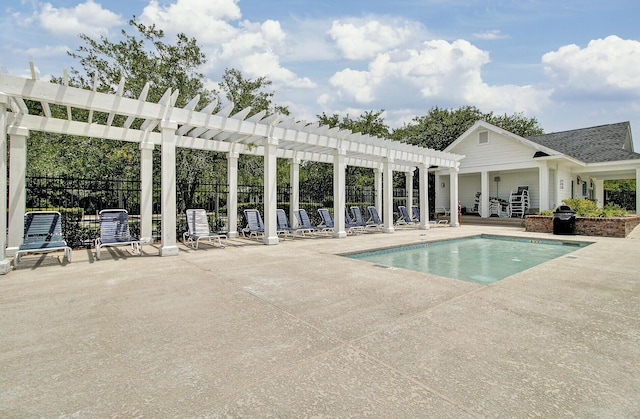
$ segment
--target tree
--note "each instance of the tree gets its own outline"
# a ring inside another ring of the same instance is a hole
[[[260,77],[256,79],[248,79],[244,78],[240,70],[226,68],[223,76],[221,86],[228,100],[234,103],[234,108],[232,113],[236,113],[246,108],[251,107],[250,116],[262,111],[266,111],[268,115],[279,113],[285,115],[289,115],[289,110],[285,107],[271,104],[275,92],[269,91],[264,91],[273,83],[265,77]]]
[[[427,115],[413,118],[413,122],[395,130],[391,135],[393,139],[431,148],[438,150],[443,150],[475,123],[479,120],[483,120],[520,136],[534,135],[544,133],[535,118],[525,118],[522,113],[516,113],[510,116],[506,114],[497,116],[492,113],[484,113],[472,106],[465,106],[455,110],[444,109],[437,107],[432,108]]]
[[[348,115],[341,117],[337,114],[329,115],[323,112],[321,115],[317,115],[319,121],[321,125],[326,125],[332,128],[337,127],[341,129],[384,138],[388,138],[389,134],[389,128],[385,123],[382,117],[384,110],[377,111],[366,111],[357,118],[352,118]],[[301,180],[318,185],[332,185],[333,167],[327,164],[312,162],[306,162],[304,166],[305,171],[301,171]],[[359,167],[347,166],[346,181],[347,185],[353,186],[359,188],[372,185],[373,175],[371,169]]]
[[[250,116],[265,111],[267,116],[277,113],[284,115],[290,115],[287,107],[274,105],[272,101],[274,92],[265,90],[273,83],[265,77],[260,77],[256,79],[248,79],[244,77],[240,70],[226,68],[219,87],[226,98],[234,104],[231,114],[239,112],[251,106]],[[239,183],[253,184],[263,182],[264,168],[263,158],[259,156],[242,155],[239,160]],[[278,161],[279,182],[286,183],[286,162]]]
[[[222,94],[234,102],[234,113],[248,106],[252,106],[252,114],[262,111],[288,113],[287,108],[272,105],[273,92],[266,91],[272,82],[263,77],[253,80],[245,79],[238,70],[230,69],[225,70],[220,92],[205,88],[203,75],[198,70],[206,61],[206,57],[199,47],[195,38],[189,38],[183,34],[177,34],[175,44],[167,43],[163,30],[137,22],[135,16],[128,22],[136,33],[130,34],[122,29],[122,40],[112,41],[103,36],[96,40],[84,34],[80,35],[85,44],[69,54],[80,62],[80,69],[72,68],[70,72],[69,85],[89,89],[95,88],[101,92],[115,93],[121,79],[125,78],[123,97],[138,98],[146,83],[150,85],[147,101],[157,102],[169,88],[180,92],[175,106],[181,107],[198,95],[200,110]],[[137,144],[113,141],[96,138],[83,138],[42,133],[31,136],[28,149],[29,175],[48,174],[79,176],[98,178],[111,177],[136,177],[139,172],[140,153]],[[226,158],[219,153],[177,148],[176,153],[176,178],[180,191],[179,210],[192,199],[201,182],[226,182]],[[86,120],[87,113],[75,108],[73,118]],[[106,122],[107,115],[96,112],[93,117],[94,121]],[[41,113],[40,103],[29,103],[32,113]],[[159,168],[160,153],[154,152],[154,167]],[[62,114],[66,109],[52,107],[52,112]],[[122,123],[125,117],[117,116],[114,124]],[[131,126],[138,127],[143,121],[137,121]],[[52,82],[63,83],[62,77]]]

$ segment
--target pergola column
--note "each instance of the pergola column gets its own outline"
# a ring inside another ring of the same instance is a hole
[[[300,160],[298,157],[293,157],[295,158],[290,159],[290,186],[291,190],[289,216],[290,224],[297,227],[297,220],[294,211],[299,208],[300,195],[299,184]]]
[[[375,198],[375,202],[374,204],[377,210],[382,214],[383,190],[383,174],[382,169],[383,168],[379,167],[374,169],[374,176]]]
[[[347,236],[345,229],[346,186],[346,150],[342,149],[336,149],[334,156],[333,178],[334,200],[334,212],[333,216],[334,220],[334,231],[332,235],[335,238],[343,238]]]
[[[7,118],[7,107],[9,107],[9,98],[5,95],[0,93],[0,214],[7,214],[7,128],[6,124]],[[5,216],[0,216],[0,274],[6,274],[12,269],[10,261],[6,259],[6,249],[7,239],[6,230],[7,224]]]
[[[161,239],[160,256],[173,256],[178,255],[179,250],[176,243],[176,137],[177,122],[163,119],[160,124],[162,140],[161,157],[161,223]]]
[[[411,169],[411,170],[405,173],[406,205],[407,210],[408,209],[409,213],[411,213],[411,207],[413,204],[413,179],[414,175],[413,170],[415,169]]]
[[[419,229],[430,229],[429,218],[429,213],[430,213],[428,205],[429,201],[428,169],[428,166],[425,164],[420,164],[418,170],[419,168],[419,185],[420,191],[419,198],[420,216],[420,220]]]
[[[140,212],[140,241],[143,243],[153,243],[152,235],[153,221],[153,156],[154,144],[144,141],[139,144],[141,154],[140,159],[140,175],[141,183]]]
[[[636,171],[636,215],[640,215],[640,168],[637,168]]]
[[[263,243],[269,245],[277,244],[279,241],[277,234],[277,217],[276,213],[277,207],[277,178],[276,174],[277,168],[277,159],[278,139],[269,136],[264,139],[264,218],[263,220],[265,229],[263,239]]]
[[[458,204],[459,200],[458,191],[458,173],[459,169],[456,167],[450,167],[449,171],[450,175],[450,216],[451,218],[450,222],[450,226],[456,227],[459,226],[458,217]]]
[[[539,211],[541,211],[549,209],[549,168],[546,162],[540,162],[539,171]]]
[[[391,233],[394,231],[393,194],[393,170],[392,168],[393,160],[389,158],[384,158],[383,161],[383,213],[383,232],[387,233]]]
[[[228,185],[227,196],[227,222],[228,230],[227,234],[228,238],[234,238],[238,237],[238,231],[237,227],[238,223],[238,167],[239,153],[236,151],[227,152],[227,181]]]
[[[27,150],[26,140],[30,132],[26,128],[15,126],[8,126],[8,133],[10,138],[9,147],[9,226],[7,248],[7,256],[14,256],[22,242],[24,234],[24,220],[26,201],[26,180]]]

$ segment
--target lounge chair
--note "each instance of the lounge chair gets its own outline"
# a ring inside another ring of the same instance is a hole
[[[411,214],[414,221],[419,223],[420,221],[420,210],[418,206],[414,205],[412,205],[411,208],[412,212]]]
[[[100,233],[100,237],[95,240],[95,245],[96,259],[99,260],[101,248],[106,247],[131,246],[133,251],[141,255],[140,243],[139,239],[132,237],[130,233],[128,218],[128,212],[123,209],[106,209],[99,212]]]
[[[411,226],[416,224],[416,223],[411,217],[408,211],[405,206],[398,206],[398,209],[400,213],[400,217],[397,219],[395,224],[398,226]]]
[[[264,236],[265,229],[264,228],[264,224],[261,216],[258,210],[254,209],[247,209],[243,211],[245,218],[247,222],[247,226],[241,231],[246,238],[246,233],[249,233],[249,237],[255,236],[257,240],[262,236]]]
[[[322,221],[317,227],[320,231],[326,233],[334,231],[334,222],[332,217],[330,213],[327,209],[318,209],[318,212]]]
[[[369,222],[370,224],[378,227],[382,227],[383,223],[375,206],[368,206],[368,211],[370,215],[370,218]]]
[[[430,226],[440,227],[449,225],[449,220],[445,219],[440,219],[434,218],[436,219],[430,219],[429,222]],[[414,205],[411,206],[412,212],[412,218],[416,223],[420,223],[420,210],[418,206]]]
[[[277,221],[277,234],[283,235],[283,238],[290,236],[293,238],[293,234],[297,232],[297,228],[290,226],[286,212],[282,209],[276,209]]]
[[[222,238],[227,239],[227,235],[210,232],[207,215],[205,209],[187,209],[185,213],[187,222],[188,230],[183,233],[183,242],[187,245],[197,250],[200,240],[206,240],[209,244],[214,245],[213,239],[216,239],[219,246],[225,248],[221,240]]]
[[[354,234],[364,232],[365,228],[365,226],[364,221],[360,224],[355,221],[352,218],[350,214],[348,209],[345,207],[345,229],[346,229],[348,233]]]
[[[14,259],[14,268],[18,266],[21,256],[31,253],[46,253],[56,251],[64,251],[64,257],[71,263],[71,249],[63,239],[61,225],[61,214],[56,211],[34,211],[32,212],[27,212],[24,217],[24,231],[23,244],[20,245]]]
[[[358,226],[362,227],[366,233],[367,229],[369,230],[379,228],[381,224],[375,224],[369,221],[365,221],[362,215],[361,209],[357,206],[352,206],[351,211],[353,215],[354,223]]]
[[[308,214],[305,209],[299,209],[294,211],[294,213],[298,223],[297,230],[300,234],[304,236],[305,232],[312,233],[318,229],[312,225]]]

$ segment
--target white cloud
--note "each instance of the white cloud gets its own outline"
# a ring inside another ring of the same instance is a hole
[[[72,36],[76,36],[81,33],[91,36],[107,35],[111,27],[121,26],[124,22],[121,16],[106,9],[92,0],[87,0],[86,2],[78,4],[73,8],[56,8],[50,3],[44,3],[41,10],[36,14],[35,18],[43,28],[56,35]]]
[[[347,69],[335,73],[329,82],[337,90],[331,97],[334,103],[352,100],[362,104],[377,104],[384,109],[402,108],[406,109],[424,107],[424,103],[462,105],[466,104],[502,113],[524,112],[531,113],[540,110],[549,100],[551,90],[542,90],[532,86],[499,85],[493,86],[483,82],[481,71],[483,66],[490,62],[489,54],[463,39],[450,42],[442,40],[425,41],[419,49],[396,50],[378,54],[376,58],[370,62],[366,71]],[[330,98],[325,95],[321,103],[327,107],[332,105]]]
[[[206,70],[212,73],[221,72],[225,68],[239,68],[247,77],[254,78],[265,76],[273,82],[274,88],[284,85],[306,88],[310,88],[316,85],[307,78],[302,78],[280,64],[280,55],[285,54],[290,48],[286,34],[277,20],[268,20],[261,22],[240,21],[242,16],[236,0],[179,0],[167,6],[160,5],[157,0],[151,0],[139,19],[146,24],[154,23],[168,33],[182,32],[197,39],[208,59]]]
[[[542,60],[546,73],[551,76],[563,93],[570,96],[591,95],[606,97],[619,96],[626,97],[630,95],[637,96],[640,92],[640,78],[637,73],[640,66],[640,42],[635,40],[625,40],[613,35],[603,39],[591,40],[586,48],[581,48],[575,44],[564,46],[555,51],[543,55]]]
[[[508,38],[508,35],[502,34],[500,30],[496,29],[492,30],[490,30],[485,32],[479,33],[475,33],[472,35],[476,38],[484,40],[491,40],[504,39]]]
[[[241,19],[241,13],[236,0],[179,0],[166,6],[160,5],[157,0],[151,0],[144,9],[140,17],[140,21],[147,24],[154,23],[159,27],[170,33],[182,32],[192,36],[197,36],[198,42],[205,45],[228,41],[237,36],[238,29],[227,22]]]
[[[421,24],[414,22],[397,20],[384,24],[377,20],[367,19],[343,22],[334,20],[328,33],[344,57],[351,60],[371,59],[380,53],[397,47],[405,43],[411,38],[416,39],[424,30]]]
[[[446,96],[463,97],[469,85],[480,84],[480,67],[489,61],[488,53],[480,50],[464,40],[458,40],[451,43],[441,40],[424,42],[420,49],[400,50],[379,54],[374,60],[370,62],[368,71],[344,70],[333,76],[330,83],[341,91],[359,102],[372,101],[376,96],[375,91],[385,84],[396,82],[400,82],[415,91],[419,91],[423,98]]]

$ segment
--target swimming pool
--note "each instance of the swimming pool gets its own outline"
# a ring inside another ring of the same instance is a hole
[[[556,241],[484,235],[465,238],[431,242],[413,245],[345,255],[350,258],[368,261],[382,266],[408,269],[473,282],[486,284],[494,282],[547,261],[570,253],[590,243]]]

